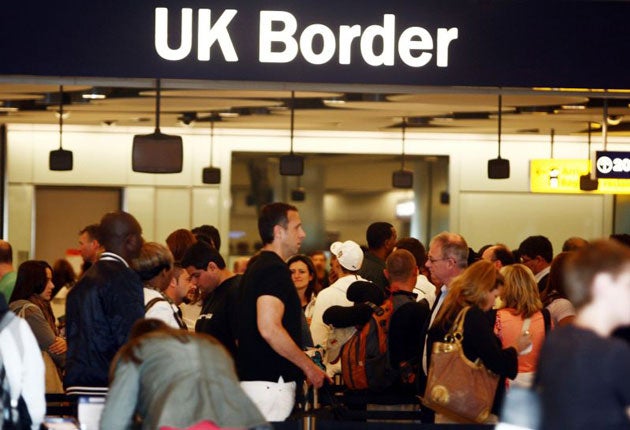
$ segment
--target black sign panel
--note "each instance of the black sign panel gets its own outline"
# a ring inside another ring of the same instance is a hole
[[[630,2],[573,1],[409,0],[317,0],[187,0],[109,0],[36,2],[31,0],[20,0],[5,6],[0,14],[0,75],[18,75],[202,79],[242,81],[431,85],[576,87],[585,88],[630,88],[630,55],[623,54],[630,44]]]
[[[630,152],[629,152],[596,151],[596,178],[607,178],[630,179]]]

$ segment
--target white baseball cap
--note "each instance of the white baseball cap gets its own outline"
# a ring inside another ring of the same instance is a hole
[[[341,266],[348,270],[355,271],[360,270],[363,260],[364,255],[359,245],[355,241],[347,240],[349,241],[342,242],[338,241],[333,243],[330,248],[331,253],[337,258]]]

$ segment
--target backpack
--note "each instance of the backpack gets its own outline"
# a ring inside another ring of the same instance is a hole
[[[381,391],[391,386],[398,378],[397,372],[392,368],[389,358],[388,343],[388,334],[391,318],[394,311],[393,299],[389,296],[380,307],[368,302],[374,310],[369,321],[343,345],[341,353],[342,378],[345,385],[352,390],[369,389],[375,391]]]
[[[30,430],[32,422],[27,406],[21,393],[17,401],[12,399],[8,380],[6,377],[6,370],[2,361],[0,373],[0,383],[2,388],[2,392],[0,416],[0,423],[2,430]],[[0,332],[7,328],[15,317],[12,312],[8,311],[2,318],[0,325]],[[23,345],[19,336],[15,336],[13,332],[9,329],[18,346],[20,357],[23,357],[24,353]]]

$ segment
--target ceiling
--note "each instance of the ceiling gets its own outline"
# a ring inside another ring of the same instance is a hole
[[[291,104],[294,108],[295,130],[370,131],[395,131],[405,122],[410,129],[426,132],[469,133],[496,134],[498,125],[498,88],[404,88],[400,91],[376,92],[374,88],[352,87],[352,92],[297,90],[292,101],[290,89],[257,90],[250,84],[239,89],[234,83],[227,89],[207,89],[212,83],[190,85],[180,82],[171,85],[162,83],[160,107],[160,126],[209,127],[210,118],[220,122],[218,128],[286,129],[290,128]],[[96,82],[63,85],[63,98],[58,85],[47,83],[30,83],[22,79],[12,82],[4,76],[0,85],[0,123],[57,124],[60,101],[63,99],[64,124],[115,126],[152,126],[155,122],[155,89],[128,83],[116,85],[100,85]],[[502,105],[501,125],[503,133],[549,134],[552,128],[559,135],[586,133],[588,122],[594,123],[594,130],[598,131],[603,117],[603,97],[607,98],[610,135],[630,135],[630,95],[624,92],[604,93],[600,90],[501,89]],[[83,96],[97,93],[105,95],[105,99],[90,99]]]

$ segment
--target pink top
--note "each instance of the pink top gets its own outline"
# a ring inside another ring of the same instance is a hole
[[[532,337],[532,342],[533,346],[531,352],[518,356],[518,373],[529,372],[535,372],[541,348],[545,339],[544,317],[540,311],[531,317],[531,321],[529,331]],[[512,314],[513,309],[504,308],[497,311],[494,331],[500,339],[504,348],[514,346],[521,333],[524,320],[521,316]]]

